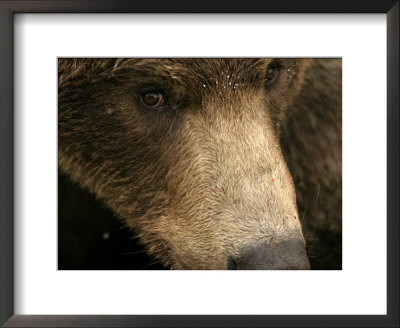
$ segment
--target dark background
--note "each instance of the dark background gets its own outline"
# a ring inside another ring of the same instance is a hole
[[[115,215],[90,193],[82,189],[65,175],[59,173],[58,184],[58,269],[65,270],[136,270],[147,269],[145,270],[164,269],[160,263],[153,258],[147,255],[143,247],[134,236],[134,232],[127,228]]]

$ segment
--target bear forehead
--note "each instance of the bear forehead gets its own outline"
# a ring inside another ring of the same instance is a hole
[[[243,88],[244,82],[248,86],[259,87],[263,82],[268,64],[271,62],[271,59],[241,58],[173,58],[145,58],[143,59],[117,59],[114,64],[112,75],[125,80],[130,83],[150,84],[155,83],[162,87],[189,90],[196,88],[198,92],[209,91],[210,86],[214,89],[235,88],[241,84]]]
[[[229,74],[248,73],[254,73],[264,69],[272,59],[254,58],[147,58],[133,59],[117,59],[114,65],[114,69],[117,70],[130,68],[136,70],[144,72],[148,71],[152,73],[165,74],[169,75],[172,73],[177,75],[188,76],[191,74],[210,75],[214,75],[215,73],[224,75]]]

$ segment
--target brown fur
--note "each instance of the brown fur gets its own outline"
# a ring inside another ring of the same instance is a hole
[[[295,181],[297,196],[306,236],[312,241],[332,232],[340,241],[341,218],[341,69],[339,60],[283,59],[278,80],[271,86],[266,86],[265,73],[271,59],[59,59],[59,167],[81,186],[94,193],[135,231],[149,252],[166,265],[178,269],[226,269],[227,257],[236,257],[249,244],[265,242],[272,244],[293,238],[303,238],[296,203],[296,197],[292,176]],[[153,88],[164,90],[170,107],[163,111],[149,110],[140,104],[139,95]],[[337,244],[328,256],[338,258]]]
[[[308,251],[313,269],[341,269],[342,261],[342,153],[342,99],[341,95],[342,85],[341,59],[322,59],[313,61],[313,65],[306,77],[301,92],[307,97],[298,97],[289,110],[286,111],[282,126],[282,141],[286,160],[295,182],[299,212],[302,219],[304,233],[308,243]]]

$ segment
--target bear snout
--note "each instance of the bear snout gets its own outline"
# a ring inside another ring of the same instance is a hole
[[[238,257],[229,257],[227,265],[227,269],[232,270],[310,270],[310,264],[306,253],[304,240],[300,239],[294,239],[272,244],[268,243],[256,244],[248,246],[243,249]]]

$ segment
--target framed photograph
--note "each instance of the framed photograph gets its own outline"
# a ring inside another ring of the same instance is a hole
[[[399,245],[398,224],[399,24],[399,1],[278,1],[242,1],[186,3],[182,1],[0,1],[0,215],[0,324],[5,327],[105,327],[196,326],[297,327],[310,326],[399,327],[399,292],[398,283]]]

